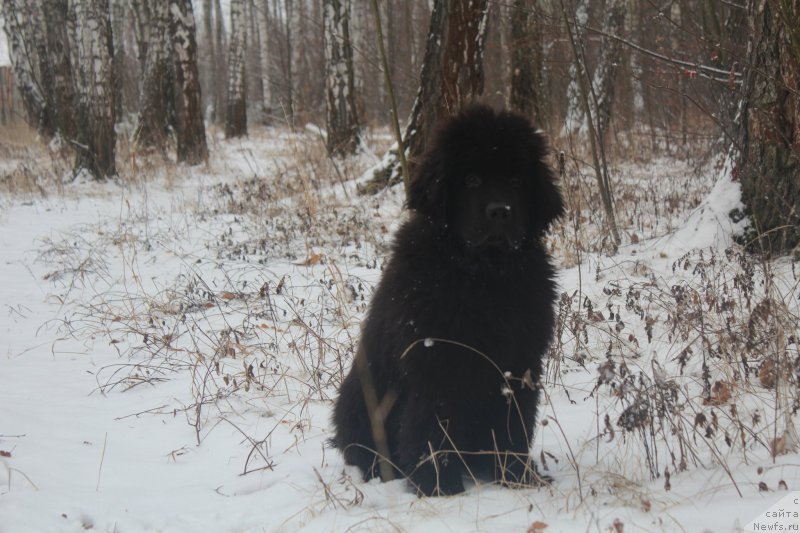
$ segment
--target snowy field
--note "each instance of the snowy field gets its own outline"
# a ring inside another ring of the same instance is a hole
[[[555,480],[551,487],[517,490],[473,484],[460,496],[418,499],[402,481],[365,483],[325,441],[331,436],[330,412],[337,387],[351,362],[361,319],[380,274],[392,233],[403,217],[401,187],[363,198],[355,190],[388,143],[384,137],[369,141],[373,151],[346,162],[327,160],[319,134],[270,130],[233,143],[216,139],[208,167],[183,168],[151,158],[122,157],[120,184],[72,183],[54,191],[40,174],[56,171],[43,154],[37,164],[8,160],[1,169],[6,181],[28,176],[31,193],[20,190],[0,195],[0,287],[2,346],[0,357],[0,532],[53,531],[163,532],[322,531],[626,531],[738,531],[791,491],[800,489],[800,468],[793,412],[798,407],[798,266],[785,258],[766,263],[747,256],[732,242],[736,228],[727,214],[738,205],[738,186],[727,179],[720,160],[698,163],[688,157],[665,157],[613,167],[623,248],[610,255],[593,180],[586,168],[572,167],[563,186],[570,212],[549,238],[560,271],[559,331],[546,368],[545,394],[533,450],[542,470]]]

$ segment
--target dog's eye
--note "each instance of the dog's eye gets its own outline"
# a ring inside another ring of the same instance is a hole
[[[466,186],[471,189],[476,188],[480,186],[482,182],[481,178],[477,175],[471,174],[466,177]]]

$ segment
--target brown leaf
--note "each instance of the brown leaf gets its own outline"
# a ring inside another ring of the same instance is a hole
[[[774,388],[776,380],[776,366],[774,362],[775,361],[767,360],[759,367],[758,377],[760,384],[764,387],[770,389]]]
[[[305,266],[312,266],[318,264],[322,260],[323,256],[322,254],[317,254],[315,253],[310,256],[300,263],[300,265]]]
[[[718,380],[713,384],[711,391],[711,397],[704,403],[714,405],[722,405],[727,403],[731,398],[731,394],[730,385],[724,381]]]
[[[221,293],[220,297],[223,299],[227,300],[231,300],[236,298],[236,294],[229,292],[225,291]]]
[[[768,487],[764,481],[760,481],[758,487],[760,492],[765,492],[769,490]]]
[[[0,450],[0,457],[12,458],[10,457],[12,456],[11,452],[3,450]]]
[[[612,524],[615,533],[623,533],[624,524],[619,518],[615,518]]]
[[[546,527],[550,527],[547,523],[540,521],[535,521],[528,528],[526,533],[542,533]]]
[[[788,432],[784,432],[782,436],[775,439],[771,441],[771,448],[773,456],[781,455],[787,453],[788,437]]]

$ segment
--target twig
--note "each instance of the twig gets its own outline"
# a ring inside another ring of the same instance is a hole
[[[96,488],[96,492],[99,492],[99,489],[102,469],[103,467],[105,454],[106,450],[107,440],[107,431],[104,437],[104,443],[101,456],[101,460],[98,472]]]

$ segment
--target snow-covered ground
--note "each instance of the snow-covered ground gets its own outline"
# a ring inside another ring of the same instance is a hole
[[[493,531],[676,531],[737,531],[800,485],[792,409],[797,399],[798,284],[795,265],[786,259],[766,263],[751,259],[733,244],[729,211],[738,206],[738,188],[710,164],[697,169],[675,157],[616,167],[616,194],[625,245],[610,257],[591,177],[573,172],[564,187],[572,210],[551,238],[553,254],[562,266],[559,336],[547,366],[546,396],[533,449],[542,469],[555,480],[552,486],[518,491],[483,484],[455,497],[417,499],[402,481],[364,483],[326,443],[335,389],[349,366],[363,314],[379,275],[391,235],[403,216],[400,187],[367,198],[356,194],[357,177],[377,159],[369,153],[345,163],[325,159],[319,135],[269,130],[242,142],[215,141],[210,166],[187,169],[152,161],[122,165],[123,184],[73,184],[46,198],[16,195],[1,197],[0,326],[5,342],[0,358],[0,532],[53,531]]]

